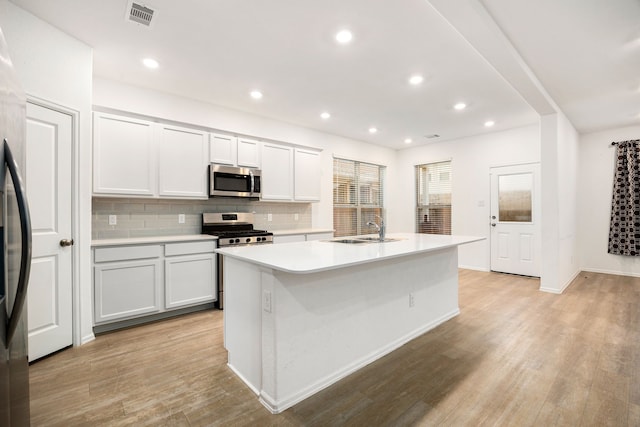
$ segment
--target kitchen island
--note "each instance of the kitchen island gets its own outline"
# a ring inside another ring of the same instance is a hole
[[[480,237],[413,234],[391,234],[389,242],[341,243],[330,241],[313,241],[275,245],[262,245],[216,249],[224,258],[225,305],[224,316],[225,347],[228,351],[228,366],[258,395],[261,402],[273,413],[279,413],[458,314],[458,245],[484,240]]]

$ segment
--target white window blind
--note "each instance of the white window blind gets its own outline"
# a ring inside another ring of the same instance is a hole
[[[430,234],[451,234],[451,185],[451,161],[442,162],[420,165],[416,166],[416,185],[417,193],[416,198],[417,202],[416,207],[416,232]]]
[[[377,165],[349,160],[334,158],[333,185],[333,209],[335,236],[343,236],[375,233],[375,229],[366,226],[367,221],[379,222],[375,215],[383,217],[383,207],[384,167]]]

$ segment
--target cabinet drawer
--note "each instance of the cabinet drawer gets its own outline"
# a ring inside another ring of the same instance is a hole
[[[159,258],[161,255],[161,245],[142,245],[140,246],[124,246],[114,247],[96,248],[94,255],[94,262],[124,261],[129,260],[153,258]]]
[[[200,242],[188,242],[165,244],[165,256],[186,255],[190,254],[203,253],[211,253],[215,248],[215,241],[204,241]]]

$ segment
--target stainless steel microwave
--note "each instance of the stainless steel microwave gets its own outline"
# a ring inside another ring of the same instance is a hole
[[[261,171],[258,169],[227,166],[214,164],[210,164],[209,185],[209,197],[228,197],[259,198],[261,193]]]

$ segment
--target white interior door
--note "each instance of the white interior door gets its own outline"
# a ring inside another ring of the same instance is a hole
[[[72,344],[72,246],[62,246],[72,243],[71,195],[72,189],[72,132],[73,120],[70,115],[28,102],[27,107],[26,180],[27,196],[31,212],[33,249],[30,279],[28,290],[28,333],[29,361],[35,360]]]
[[[492,168],[490,173],[491,179],[491,270],[501,272],[539,277],[540,273],[541,232],[540,221],[540,164],[527,164]]]

